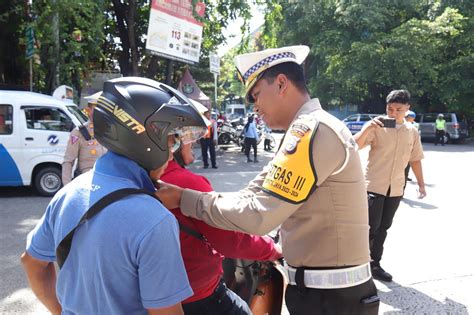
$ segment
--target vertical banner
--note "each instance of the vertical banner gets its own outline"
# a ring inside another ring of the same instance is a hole
[[[150,16],[147,37],[146,48],[153,53],[167,58],[181,61],[192,64],[199,62],[202,37],[202,23],[195,19],[193,13],[192,0],[152,0],[151,5]],[[194,9],[199,16],[203,17],[205,10],[205,4],[202,2],[198,2]]]

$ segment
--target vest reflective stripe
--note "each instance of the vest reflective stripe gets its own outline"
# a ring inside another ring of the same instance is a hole
[[[436,129],[440,130],[444,130],[445,128],[446,121],[445,120],[441,120],[437,119],[435,123],[436,123]]]

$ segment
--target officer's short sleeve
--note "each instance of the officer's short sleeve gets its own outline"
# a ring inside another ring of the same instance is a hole
[[[78,129],[74,129],[71,133],[68,141],[63,163],[62,166],[62,180],[64,185],[68,183],[72,180],[72,170],[74,161],[78,158],[79,152],[79,146],[81,137],[80,133]]]
[[[364,145],[365,146],[369,145],[373,146],[376,145],[376,131],[375,129],[371,129],[365,140]],[[367,122],[363,125],[370,123],[370,120],[369,122]]]
[[[417,131],[416,132],[414,131],[412,136],[415,138],[413,147],[410,158],[410,162],[419,161],[423,159],[424,157],[424,155],[420,137]]]
[[[140,243],[137,256],[138,265],[140,292],[142,301],[144,308],[160,308],[170,306],[178,303],[193,295],[193,293],[188,281],[181,255],[180,249],[178,224],[174,216],[170,214],[145,235]]]
[[[313,156],[313,161],[317,176],[317,186],[321,185],[329,176],[342,167],[346,158],[346,152],[343,143],[336,133],[323,123],[321,123],[317,132],[312,150]]]
[[[49,212],[50,214],[49,207],[34,229],[28,234],[27,239],[26,250],[30,256],[43,261],[53,262],[56,259],[55,254],[55,245],[54,241],[53,232],[49,222]]]

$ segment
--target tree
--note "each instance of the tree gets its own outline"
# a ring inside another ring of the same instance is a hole
[[[343,0],[295,1],[290,3],[278,0],[269,0],[267,5],[281,9],[276,15],[274,11],[267,12],[264,36],[267,45],[278,46],[297,44],[305,44],[311,47],[310,55],[305,63],[305,69],[311,93],[318,96],[328,106],[351,103],[360,105],[361,111],[384,112],[384,98],[389,91],[396,88],[406,88],[411,91],[415,102],[420,110],[454,110],[472,113],[473,59],[473,6],[472,2],[459,0],[435,1],[395,1]]]
[[[28,69],[24,51],[25,47],[24,32],[24,28],[18,27],[25,24],[27,19],[27,9],[24,1],[18,0],[0,1],[0,61],[0,86],[8,88],[19,88],[28,89]]]

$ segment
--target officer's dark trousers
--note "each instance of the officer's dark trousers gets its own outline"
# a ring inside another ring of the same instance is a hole
[[[255,138],[247,138],[247,136],[244,140],[245,148],[245,154],[248,160],[250,157],[250,149],[253,148],[254,156],[255,161],[257,158],[257,139]]]
[[[293,315],[318,315],[322,314],[333,315],[352,314],[356,315],[361,314],[374,315],[378,314],[379,302],[377,295],[377,290],[372,278],[369,281],[353,287],[337,289],[316,289],[308,288],[300,289],[295,285],[288,285],[286,291],[285,301],[290,314]]]
[[[369,216],[369,222],[370,228],[369,232],[370,248],[372,261],[372,265],[378,266],[382,257],[384,247],[383,247],[387,234],[387,230],[391,227],[395,213],[403,196],[395,197],[387,197],[376,193],[368,192]]]
[[[435,140],[434,144],[437,145],[438,143],[444,145],[444,139],[445,131],[443,130],[436,130]]]
[[[225,283],[222,281],[217,287],[212,295],[204,299],[189,303],[182,304],[185,315],[251,315],[252,313],[246,303],[235,293],[226,287]]]
[[[216,166],[216,159],[215,146],[213,142],[212,138],[201,138],[200,140],[202,157],[204,165],[204,167],[208,167],[209,166],[208,159],[208,155],[207,153],[209,150],[211,162],[213,167]]]

